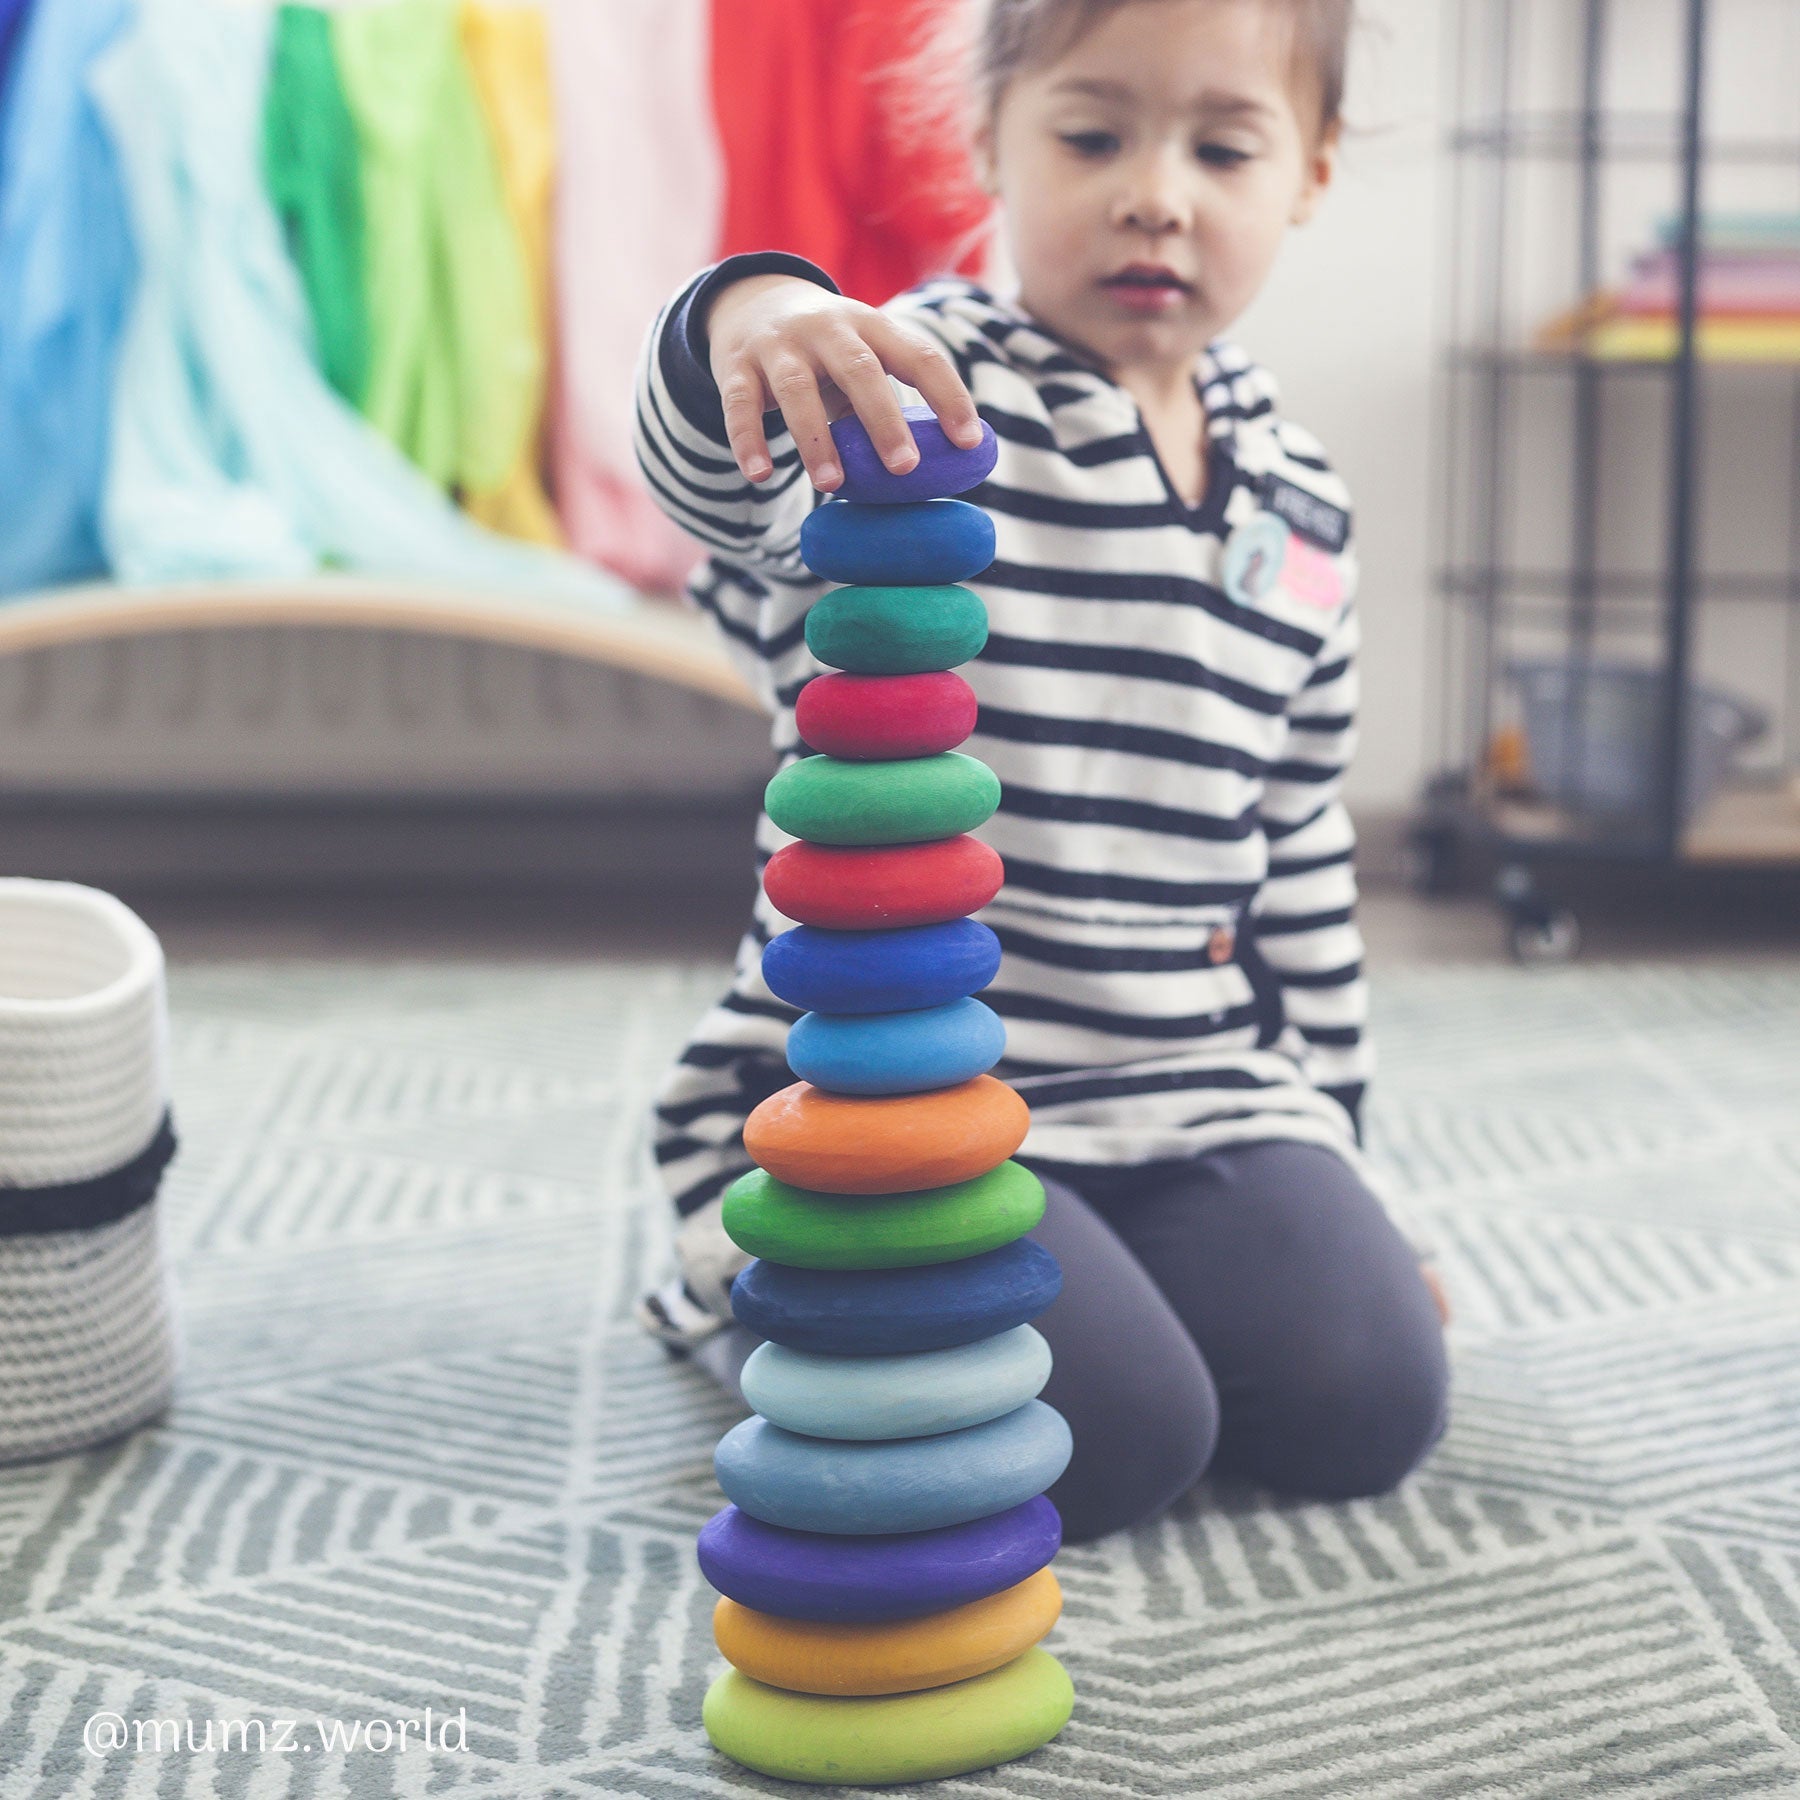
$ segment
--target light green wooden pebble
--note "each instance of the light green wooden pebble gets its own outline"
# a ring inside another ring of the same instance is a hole
[[[773,1688],[729,1668],[710,1687],[703,1705],[703,1724],[713,1744],[736,1762],[773,1777],[816,1784],[873,1785],[946,1778],[997,1766],[1028,1754],[1052,1740],[1069,1720],[1074,1700],[1072,1681],[1058,1660],[1039,1646],[999,1668],[968,1680],[908,1694],[862,1697],[815,1696]]]

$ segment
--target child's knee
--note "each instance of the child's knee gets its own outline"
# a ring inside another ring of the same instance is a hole
[[[1048,1494],[1062,1516],[1065,1543],[1087,1542],[1156,1517],[1199,1479],[1212,1459],[1219,1437],[1219,1402],[1210,1376],[1197,1355],[1173,1367],[1134,1370],[1105,1401],[1071,1407],[1075,1449],[1069,1468]],[[1043,1398],[1054,1403],[1057,1397],[1047,1388]]]
[[[1313,1498],[1344,1499],[1386,1493],[1412,1472],[1442,1434],[1447,1420],[1449,1376],[1443,1333],[1433,1310],[1414,1319],[1409,1308],[1405,1319],[1389,1321],[1381,1331],[1314,1343],[1309,1354],[1298,1356],[1269,1384],[1241,1434],[1227,1417],[1219,1463],[1280,1491]]]

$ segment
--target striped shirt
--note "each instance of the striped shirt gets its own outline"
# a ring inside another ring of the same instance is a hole
[[[987,647],[962,671],[979,697],[979,726],[966,748],[999,774],[1003,799],[981,834],[1005,858],[1005,887],[983,914],[1004,948],[999,975],[982,998],[1006,1020],[1009,1048],[998,1070],[1033,1108],[1025,1154],[1070,1170],[1184,1160],[1226,1144],[1273,1137],[1317,1142],[1355,1158],[1353,1116],[1369,1066],[1351,822],[1338,794],[1355,736],[1357,626],[1352,549],[1308,546],[1313,579],[1297,592],[1286,578],[1251,604],[1227,596],[1220,571],[1226,540],[1280,489],[1286,507],[1346,521],[1349,499],[1313,437],[1279,416],[1272,380],[1228,343],[1214,342],[1196,368],[1209,436],[1206,492],[1196,508],[1174,494],[1132,397],[1009,303],[960,278],[911,289],[884,308],[949,351],[998,441],[997,467],[969,498],[994,518],[997,559],[974,586],[991,616]],[[639,367],[638,459],[668,514],[713,551],[689,587],[774,715],[773,745],[784,763],[805,753],[793,714],[798,691],[821,669],[803,641],[804,614],[826,589],[799,561],[799,528],[818,496],[786,435],[770,439],[776,473],[755,487],[734,466],[697,316],[724,281],[771,267],[829,280],[799,258],[740,258],[698,278],[663,310]],[[718,1227],[718,1196],[748,1164],[740,1134],[751,1107],[792,1080],[783,1051],[794,1010],[774,998],[758,972],[763,943],[791,924],[760,895],[730,991],[704,1020],[660,1091],[655,1158],[684,1224],[677,1241],[684,1279],[645,1303],[644,1322],[676,1342],[702,1336],[727,1310],[725,1287],[744,1260]],[[790,840],[763,816],[756,831],[759,864]]]

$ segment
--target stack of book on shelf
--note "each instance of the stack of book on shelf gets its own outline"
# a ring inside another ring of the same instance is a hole
[[[1800,214],[1752,213],[1710,216],[1704,222],[1698,267],[1696,349],[1708,361],[1800,364]],[[1616,360],[1647,361],[1673,359],[1680,342],[1681,265],[1678,223],[1666,220],[1660,229],[1658,247],[1635,258],[1622,286],[1596,292],[1539,328],[1536,348]]]

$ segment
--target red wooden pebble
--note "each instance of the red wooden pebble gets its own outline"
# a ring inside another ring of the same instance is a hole
[[[887,929],[949,921],[974,913],[994,898],[1003,882],[1003,861],[991,847],[967,834],[920,844],[866,848],[835,847],[799,841],[774,853],[763,874],[768,900],[784,915],[803,924],[838,930]]]
[[[859,760],[899,759],[931,755],[955,748],[975,730],[978,702],[967,682],[951,671],[879,677],[833,672],[810,681],[797,698],[796,719],[800,735],[811,748],[839,758]]]

